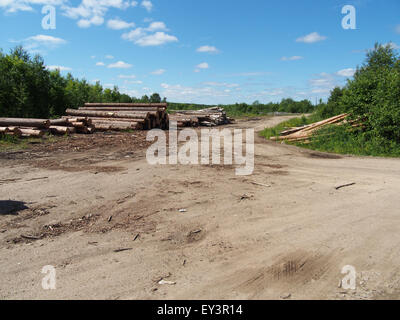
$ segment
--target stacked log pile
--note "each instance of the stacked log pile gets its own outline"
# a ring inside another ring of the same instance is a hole
[[[67,109],[66,114],[71,117],[87,117],[91,122],[93,128],[100,131],[115,130],[125,130],[129,129],[144,130],[149,130],[154,128],[167,129],[169,120],[166,111],[167,107],[166,103],[153,104],[135,103],[86,103],[85,105],[77,110],[73,109]]]
[[[50,126],[50,121],[46,119],[36,119],[14,118],[0,118],[0,132],[1,134],[17,136],[18,137],[42,137],[48,130]]]
[[[209,126],[209,127],[227,124],[231,123],[234,120],[227,117],[225,110],[223,108],[215,107],[199,110],[179,110],[170,115],[170,120],[177,121],[178,127],[201,126]]]
[[[279,137],[271,137],[270,139],[275,141],[279,140],[290,141],[288,142],[307,141],[312,136],[313,132],[320,129],[325,126],[330,125],[334,125],[332,124],[338,125],[342,124],[346,122],[346,118],[349,114],[342,114],[337,116],[321,121],[308,125],[300,127],[290,128],[286,130],[281,132]]]

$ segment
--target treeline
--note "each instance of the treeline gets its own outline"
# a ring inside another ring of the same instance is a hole
[[[365,139],[373,139],[385,142],[392,142],[400,144],[400,57],[396,51],[390,44],[384,46],[376,43],[374,49],[369,51],[365,61],[361,67],[357,68],[353,79],[349,80],[347,84],[342,88],[336,88],[332,91],[327,103],[321,104],[316,111],[323,119],[343,113],[349,113],[352,119],[362,122],[362,133]]]
[[[51,71],[47,69],[42,58],[38,55],[32,57],[21,47],[16,47],[8,55],[0,51],[0,117],[49,118],[62,115],[67,108],[78,108],[82,106],[87,102],[119,102],[123,103],[140,102],[150,102],[157,103],[162,101],[160,95],[155,93],[149,97],[146,95],[141,98],[130,97],[129,95],[120,93],[117,87],[111,89],[102,87],[98,81],[96,84],[90,84],[84,79],[82,80],[75,78],[70,74],[65,77],[61,75],[59,70],[55,70]]]
[[[263,104],[256,100],[253,104],[240,103],[224,105],[218,105],[224,108],[227,113],[232,116],[237,116],[248,115],[253,116],[260,115],[264,115],[277,112],[288,113],[310,113],[315,111],[315,106],[308,100],[296,101],[290,98],[281,100],[281,102],[275,103],[271,102],[267,104]],[[169,110],[189,110],[193,109],[197,110],[212,107],[209,105],[194,104],[178,103],[169,103]]]

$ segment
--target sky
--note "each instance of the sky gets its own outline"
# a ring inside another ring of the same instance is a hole
[[[274,102],[290,97],[297,100],[308,99],[313,101],[327,98],[331,89],[337,86],[343,86],[353,74],[356,67],[362,64],[367,50],[374,47],[374,43],[391,44],[393,48],[400,49],[400,0],[359,0],[353,1],[321,0],[229,0],[59,0],[0,0],[0,48],[6,53],[17,45],[23,45],[30,53],[42,55],[49,69],[59,68],[63,74],[71,73],[74,77],[83,78],[92,83],[100,81],[103,87],[118,86],[120,91],[136,97],[157,92],[168,101],[211,104],[251,103],[257,100],[263,103]],[[342,12],[344,6],[352,6],[354,10]]]

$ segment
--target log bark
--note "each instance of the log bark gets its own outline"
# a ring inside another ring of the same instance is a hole
[[[107,118],[93,117],[95,118],[91,118],[92,123],[94,123],[94,121],[99,121],[116,122],[133,122],[144,123],[145,119],[126,118]]]
[[[27,129],[19,129],[22,134],[22,136],[27,137],[41,137],[43,136],[45,132],[43,130]]]
[[[117,131],[122,130],[137,129],[137,124],[138,126],[137,122],[135,126],[130,123],[123,124],[119,123],[115,123],[111,122],[109,123],[94,123],[94,128],[99,131],[109,131],[113,130]]]
[[[149,112],[145,111],[141,112],[137,111],[138,112],[105,112],[97,111],[83,110],[67,109],[65,114],[72,116],[83,116],[90,117],[111,118],[126,118],[143,119],[147,119],[149,116]]]
[[[64,135],[65,134],[69,135],[69,134],[77,132],[75,127],[57,126],[50,126],[50,128],[49,129],[52,134]]]
[[[167,108],[169,104],[165,103],[85,103],[84,107],[152,107]]]
[[[50,126],[67,126],[68,124],[68,123],[67,119],[63,118],[59,118],[61,119],[51,119],[50,122]]]
[[[164,110],[163,108],[155,107],[84,107],[77,109],[82,111],[86,110],[87,111],[151,111],[155,112],[154,111],[164,112]]]
[[[8,126],[6,127],[13,126],[36,127],[39,128],[48,128],[50,125],[50,121],[46,119],[35,119],[15,118],[0,118],[0,126]]]
[[[8,133],[9,132],[9,128],[7,127],[0,127],[0,133]]]

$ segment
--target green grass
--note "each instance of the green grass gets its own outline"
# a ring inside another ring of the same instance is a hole
[[[54,136],[47,134],[42,138],[20,138],[10,135],[1,135],[0,133],[0,152],[18,151],[19,150],[28,149],[31,145],[39,143],[46,143],[53,142],[59,139],[65,138],[67,136]]]
[[[259,134],[262,136],[268,139],[269,139],[274,136],[279,136],[280,133],[285,130],[292,127],[298,127],[310,124],[320,120],[317,116],[313,114],[314,115],[307,117],[303,115],[302,117],[290,119],[290,120],[283,122],[274,127],[265,129]]]
[[[400,144],[392,141],[374,136],[371,132],[364,132],[361,130],[356,130],[348,126],[336,126],[332,125],[321,129],[314,133],[309,144],[296,143],[296,145],[310,149],[326,152],[341,154],[348,154],[364,156],[395,157],[400,157]]]
[[[394,157],[400,157],[400,143],[380,138],[375,135],[371,132],[365,132],[360,129],[355,129],[349,126],[344,125],[340,126],[331,125],[323,128],[315,132],[310,139],[310,143],[292,142],[293,143],[286,142],[286,143],[313,150],[332,153],[365,156]],[[313,114],[309,117],[294,118],[284,122],[272,128],[268,128],[262,131],[260,135],[268,139],[273,136],[277,136],[287,128],[305,125],[322,120],[318,116]]]

